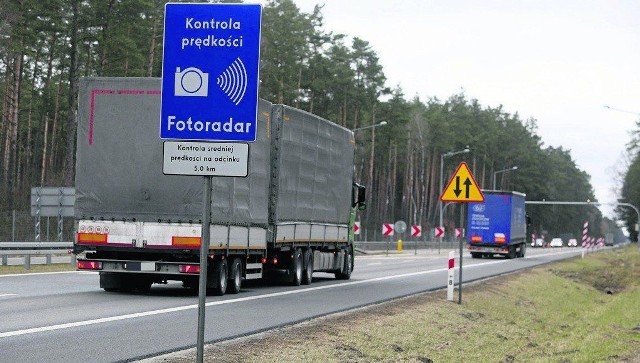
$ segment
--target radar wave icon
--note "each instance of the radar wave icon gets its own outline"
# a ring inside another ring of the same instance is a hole
[[[240,58],[237,58],[230,66],[217,77],[217,84],[221,89],[237,107],[244,97],[247,88],[248,80],[247,72],[244,64]]]

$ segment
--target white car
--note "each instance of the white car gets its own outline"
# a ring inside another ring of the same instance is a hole
[[[552,247],[561,247],[563,246],[563,242],[561,238],[553,238],[550,243],[549,246]]]
[[[571,239],[569,239],[567,245],[569,247],[577,247],[577,240],[573,238]]]
[[[531,242],[531,246],[534,247],[542,247],[543,245],[543,239],[541,238],[537,238]]]

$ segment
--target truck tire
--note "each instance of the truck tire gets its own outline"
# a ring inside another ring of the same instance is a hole
[[[212,289],[213,294],[218,296],[222,296],[226,293],[227,285],[227,264],[225,259],[220,261],[216,261],[213,266],[213,272],[212,277],[215,284]]]
[[[295,286],[299,286],[301,284],[303,275],[303,266],[302,253],[300,249],[296,249],[293,253],[289,272],[291,276],[291,285]]]
[[[523,258],[525,257],[526,249],[526,243],[522,243],[520,248],[520,252],[519,252],[517,257]]]
[[[310,285],[312,281],[313,267],[313,251],[310,249],[305,249],[303,258],[304,264],[304,269],[302,279],[302,284],[306,285]]]
[[[234,258],[229,268],[229,272],[228,277],[229,275],[228,285],[229,293],[234,294],[239,293],[241,289],[242,277],[242,264],[240,258]]]
[[[345,253],[344,262],[341,270],[335,273],[336,280],[337,279],[346,280],[350,279],[350,276],[353,269],[353,255],[348,249],[344,251]]]
[[[509,250],[507,256],[505,256],[509,259],[513,259],[517,257],[516,247],[514,244],[513,246],[509,246]]]
[[[472,258],[477,259],[475,258],[480,258],[481,256],[481,254],[480,253],[472,252],[471,255]]]

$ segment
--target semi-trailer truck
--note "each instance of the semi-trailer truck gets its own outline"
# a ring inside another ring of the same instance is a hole
[[[484,202],[469,202],[467,223],[468,231],[468,248],[473,258],[490,257],[496,254],[505,256],[509,258],[524,257],[526,252],[527,218],[525,208],[525,194],[517,192],[483,190]]]
[[[354,266],[353,229],[357,211],[365,208],[365,188],[354,181],[354,136],[352,131],[314,115],[297,109],[259,100],[256,141],[249,144],[247,177],[212,177],[211,204],[210,245],[207,255],[207,288],[216,295],[240,292],[243,280],[284,276],[292,285],[311,284],[313,272],[329,272],[339,279],[349,279]],[[77,269],[99,271],[101,289],[108,291],[149,290],[153,284],[176,280],[196,290],[201,271],[199,262],[204,200],[204,180],[202,176],[163,175],[163,142],[160,138],[160,78],[85,78],[80,81],[75,185],[76,191],[75,217],[77,231],[73,252],[78,256]]]

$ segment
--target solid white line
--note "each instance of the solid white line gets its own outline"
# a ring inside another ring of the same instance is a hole
[[[81,273],[78,271],[60,271],[58,272],[43,272],[33,273],[13,274],[4,274],[0,275],[0,278],[17,277],[32,276],[47,275],[60,274]]]
[[[17,296],[17,294],[8,293],[6,294],[0,294],[0,298],[2,297]]]
[[[177,307],[136,313],[81,321],[55,325],[12,331],[0,333],[0,338],[24,335],[91,325],[125,320],[189,310],[198,308],[198,304],[193,304]],[[209,307],[270,298],[275,297],[299,294],[309,292],[342,287],[389,280],[407,277],[411,277],[428,274],[447,271],[448,267],[439,269],[386,276],[363,280],[343,282],[338,284],[334,284],[293,290],[246,297],[233,299],[210,302],[204,305]],[[472,268],[481,266],[508,262],[513,260],[495,260],[492,261],[462,266],[465,268]],[[556,252],[544,255],[531,256],[531,258],[549,255],[555,255],[560,254]],[[575,252],[559,252],[563,254]],[[459,270],[459,265],[455,267]]]

